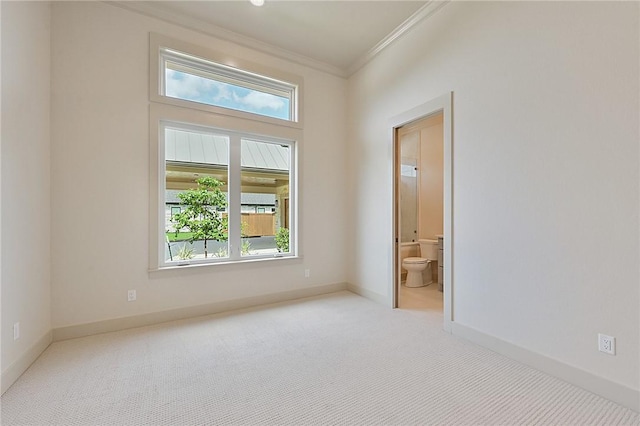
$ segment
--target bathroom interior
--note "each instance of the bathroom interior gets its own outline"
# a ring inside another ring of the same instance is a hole
[[[444,280],[443,257],[444,237],[443,233],[444,157],[443,116],[441,112],[408,124],[397,129],[397,161],[399,161],[397,179],[397,233],[399,237],[399,258],[400,272],[397,282],[398,308],[443,311],[443,286]]]

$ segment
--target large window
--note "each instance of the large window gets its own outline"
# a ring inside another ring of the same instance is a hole
[[[292,254],[292,245],[289,240],[290,211],[288,207],[293,195],[292,191],[295,142],[191,125],[162,121],[160,133],[164,150],[164,199],[163,203],[165,242],[163,265],[226,261],[247,258],[284,257]]]
[[[287,258],[297,255],[297,196],[296,162],[302,130],[277,121],[293,122],[298,116],[296,99],[301,85],[215,63],[189,52],[181,52],[174,47],[152,42],[151,70],[157,70],[158,92],[151,95],[151,99],[165,105],[151,103],[151,135],[152,181],[158,183],[157,191],[152,191],[152,246],[151,269],[185,265],[230,263],[251,260]],[[178,98],[181,107],[158,99],[163,98]],[[242,111],[240,115],[221,111],[216,108]],[[215,109],[202,108],[201,104],[214,105]]]

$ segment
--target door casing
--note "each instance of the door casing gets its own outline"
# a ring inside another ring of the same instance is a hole
[[[392,272],[390,297],[389,304],[394,308],[398,308],[398,293],[401,271],[399,221],[399,176],[400,172],[399,143],[397,136],[397,129],[407,124],[438,113],[443,113],[444,165],[443,169],[444,177],[443,205],[444,209],[443,218],[444,246],[443,258],[444,267],[443,300],[444,310],[443,314],[444,318],[443,327],[445,331],[451,332],[451,325],[454,320],[453,297],[453,244],[454,240],[453,227],[453,164],[452,147],[453,136],[452,117],[453,91],[391,118],[389,122],[390,136],[393,146],[393,174],[392,178],[393,196],[392,244],[394,256]]]

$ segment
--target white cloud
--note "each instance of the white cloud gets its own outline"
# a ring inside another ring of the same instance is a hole
[[[255,91],[251,91],[244,96],[238,93],[238,89],[231,85],[189,74],[167,69],[166,78],[166,95],[172,97],[183,99],[195,100],[216,105],[223,103],[235,103],[238,109],[255,111],[263,109],[269,109],[275,111],[282,110],[286,105],[282,98],[266,93]]]
[[[285,105],[282,99],[273,95],[265,93],[253,91],[242,97],[233,92],[233,97],[235,102],[255,108],[260,109],[266,108],[274,110],[278,110],[284,107]]]
[[[189,74],[176,72],[172,70],[167,70],[166,79],[166,95],[172,97],[184,99],[194,99],[209,98],[218,101],[224,99],[231,100],[231,94],[226,86],[222,83]]]

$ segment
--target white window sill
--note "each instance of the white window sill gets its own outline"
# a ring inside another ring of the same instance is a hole
[[[284,261],[288,260],[291,261],[298,261],[303,258],[300,256],[291,255],[287,256],[276,256],[270,257],[250,258],[237,260],[210,262],[190,263],[160,266],[156,268],[149,268],[148,273],[161,273],[167,271],[189,270],[210,267],[228,267],[234,265],[258,264],[263,262]]]

